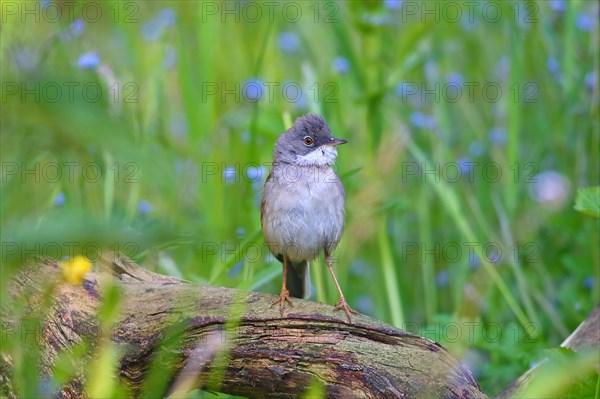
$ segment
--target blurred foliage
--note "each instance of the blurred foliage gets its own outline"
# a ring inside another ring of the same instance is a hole
[[[573,210],[575,189],[599,184],[598,2],[592,1],[488,2],[460,3],[396,1],[271,3],[175,1],[129,2],[3,2],[0,49],[2,56],[2,171],[0,212],[2,233],[2,302],[9,301],[5,283],[27,258],[39,254],[60,258],[82,254],[94,261],[104,249],[118,250],[154,270],[197,282],[276,293],[280,283],[280,266],[262,244],[258,205],[275,138],[298,116],[313,111],[324,116],[335,135],[350,140],[340,151],[337,167],[347,190],[347,229],[335,257],[338,278],[351,305],[362,312],[443,343],[469,366],[487,395],[499,391],[573,331],[599,300],[599,221]],[[15,381],[24,396],[48,395],[71,376],[70,360],[60,357],[54,381],[38,381],[33,371],[40,357],[35,347],[19,345],[19,336],[11,336],[2,343],[15,361]],[[109,341],[101,342],[86,386],[97,394],[119,396],[126,388],[107,383],[120,353]],[[321,259],[311,267],[316,300],[335,304],[336,292]],[[43,315],[24,314],[23,304],[13,303],[10,308],[24,323],[43,319]],[[89,349],[82,345],[71,362],[81,361]],[[115,315],[106,308],[106,323]]]
[[[520,393],[521,397],[551,397],[559,399],[566,398],[597,398],[600,393],[600,376],[594,367],[599,354],[597,350],[590,351],[586,353],[576,353],[569,349],[561,347],[546,351],[548,358],[541,363],[532,373],[532,377],[529,386]]]
[[[576,203],[575,204],[575,209],[579,211],[593,216],[600,217],[600,186],[592,187],[582,188],[577,191]]]

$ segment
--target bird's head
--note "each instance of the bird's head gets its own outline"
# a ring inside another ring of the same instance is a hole
[[[327,124],[322,117],[315,114],[308,114],[297,119],[292,127],[285,132],[277,139],[273,154],[275,162],[283,162],[303,166],[315,166],[333,165],[337,156],[337,146],[348,142],[346,140],[333,137]]]

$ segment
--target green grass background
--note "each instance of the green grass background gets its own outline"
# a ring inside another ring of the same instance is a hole
[[[5,284],[27,254],[53,255],[52,243],[76,242],[76,253],[99,247],[117,249],[154,270],[200,283],[278,293],[281,269],[262,244],[258,204],[275,140],[296,117],[312,111],[324,116],[335,135],[350,142],[339,149],[337,168],[347,190],[347,226],[336,256],[336,271],[350,305],[362,312],[441,342],[472,369],[485,394],[493,395],[544,356],[544,350],[559,345],[599,302],[599,220],[573,210],[575,189],[599,184],[598,54],[598,3],[590,1],[556,2],[475,2],[472,9],[457,1],[461,19],[443,2],[316,2],[278,3],[271,9],[259,3],[179,1],[80,3],[71,10],[85,22],[74,22],[63,2],[3,2],[1,35],[2,89],[2,301],[8,301]],[[37,356],[23,352],[15,338],[3,340],[3,351],[14,356],[17,382],[24,395],[44,396],[60,385],[60,381],[41,381],[26,368],[36,366]],[[116,397],[121,390],[111,377],[118,355],[108,343],[94,370],[89,392]],[[338,300],[335,288],[321,259],[311,268],[316,300],[333,304]],[[37,10],[40,21],[7,8],[8,3]],[[250,82],[264,82],[262,98],[252,102]],[[295,89],[281,90],[289,81],[304,94],[294,103]],[[470,180],[464,162],[477,162]],[[462,178],[453,181],[458,164],[463,166]],[[61,12],[58,21],[50,20],[54,6]],[[82,64],[85,53],[93,53],[91,64]],[[454,102],[458,82],[463,95]],[[416,85],[419,94],[406,94]]]

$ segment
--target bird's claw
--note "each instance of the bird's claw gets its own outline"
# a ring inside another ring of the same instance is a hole
[[[287,289],[283,289],[281,293],[276,301],[272,303],[271,308],[277,304],[278,304],[279,302],[281,315],[283,316],[284,312],[285,305],[286,301],[288,303],[290,307],[293,307],[293,303],[290,299],[289,292]]]
[[[343,309],[347,317],[349,322],[352,323],[351,314],[358,314],[358,312],[348,306],[348,305],[344,298],[341,298],[336,305],[334,309],[334,311],[338,311]]]

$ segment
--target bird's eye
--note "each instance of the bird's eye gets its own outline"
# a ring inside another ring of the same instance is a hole
[[[314,143],[314,139],[310,136],[305,136],[303,140],[305,145],[308,146],[312,146]]]

